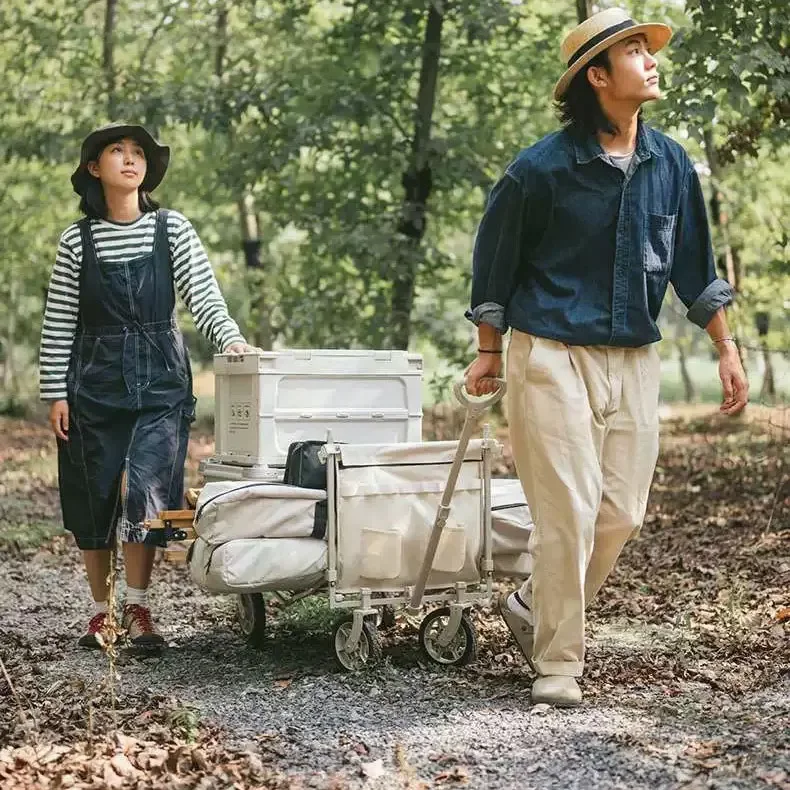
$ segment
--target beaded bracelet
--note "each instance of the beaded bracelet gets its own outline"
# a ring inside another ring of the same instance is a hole
[[[494,350],[478,348],[478,353],[500,354],[502,354],[502,350]]]
[[[725,337],[714,339],[711,341],[715,344],[725,342],[731,342],[735,343],[736,341],[735,337],[733,336],[725,336]]]

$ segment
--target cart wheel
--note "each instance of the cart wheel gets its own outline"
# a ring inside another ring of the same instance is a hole
[[[240,627],[242,632],[251,644],[256,647],[263,647],[265,640],[266,618],[265,602],[262,593],[237,594],[237,614]]]
[[[475,659],[477,652],[477,642],[474,628],[466,613],[463,614],[459,628],[448,645],[442,647],[437,640],[450,619],[450,610],[447,606],[430,612],[422,621],[419,631],[419,640],[421,648],[430,659],[436,663],[443,665],[464,665]]]
[[[395,607],[386,604],[385,606],[381,607],[378,627],[382,630],[388,630],[392,628],[396,625],[396,620]]]
[[[333,642],[336,656],[342,668],[348,671],[358,670],[381,659],[382,649],[380,640],[374,624],[368,620],[363,621],[362,630],[356,646],[353,650],[346,650],[345,646],[352,629],[353,621],[353,616],[348,616],[340,620],[336,625],[333,632]]]

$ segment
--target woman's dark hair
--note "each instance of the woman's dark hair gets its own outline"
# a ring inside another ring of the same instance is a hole
[[[81,196],[79,210],[91,219],[107,219],[107,206],[101,182],[97,178],[91,177],[90,180],[86,179],[86,186]],[[141,189],[138,191],[139,201],[139,208],[141,212],[148,212],[157,210],[160,204],[152,198],[148,192]],[[107,142],[91,156],[89,161],[96,161],[104,149],[124,138],[122,136]]]
[[[561,122],[567,127],[574,127],[586,134],[594,135],[599,131],[614,135],[619,131],[603,111],[597,96],[587,77],[587,70],[591,67],[601,67],[610,73],[611,66],[607,49],[592,58],[575,76],[563,96],[557,101],[555,106]]]

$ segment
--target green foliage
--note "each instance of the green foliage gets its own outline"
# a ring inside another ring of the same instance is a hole
[[[263,2],[137,0],[117,4],[113,30],[105,31],[106,0],[7,0],[0,11],[0,63],[6,78],[0,88],[0,359],[19,381],[35,359],[44,293],[59,233],[76,217],[76,199],[67,182],[85,132],[111,118],[143,121],[173,148],[172,167],[156,196],[191,219],[207,247],[231,311],[251,338],[271,337],[278,344],[296,346],[387,346],[395,343],[393,305],[396,286],[413,272],[417,278],[410,310],[411,342],[454,367],[463,366],[471,351],[471,326],[461,317],[468,298],[472,238],[489,188],[514,154],[557,126],[549,96],[562,68],[558,53],[560,38],[575,22],[576,2],[541,0],[399,0],[395,2],[278,0]],[[666,20],[678,30],[660,65],[668,86],[667,100],[647,109],[659,125],[684,137],[705,176],[706,155],[693,141],[712,128],[729,216],[729,237],[744,266],[740,300],[749,323],[753,310],[768,310],[775,322],[771,342],[785,344],[788,258],[787,180],[790,56],[785,3],[780,0],[689,0],[686,10],[675,0],[634,0],[628,4],[636,18]],[[424,164],[430,173],[425,232],[417,239],[404,236],[402,222],[420,208],[407,202],[404,179],[415,167],[415,134],[425,120],[418,112],[426,22],[430,5],[442,15],[437,85]],[[262,269],[246,269],[241,251],[243,200],[258,223]],[[183,319],[195,357],[208,361],[212,350]]]
[[[699,135],[702,128],[714,122],[721,127],[720,160],[730,164],[743,155],[756,155],[765,142],[784,144],[790,137],[787,120],[790,115],[790,22],[786,3],[775,0],[688,0],[686,7],[691,24],[684,27],[677,36],[672,55],[676,68],[672,91],[672,107],[668,117],[678,125],[687,125],[692,133]]]

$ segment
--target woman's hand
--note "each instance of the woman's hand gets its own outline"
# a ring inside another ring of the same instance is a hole
[[[250,345],[245,342],[233,342],[225,348],[224,353],[234,354],[257,353],[263,351],[260,348]]]
[[[63,441],[68,441],[69,419],[69,408],[67,400],[56,400],[51,403],[49,414],[49,421],[53,431],[57,437]]]

